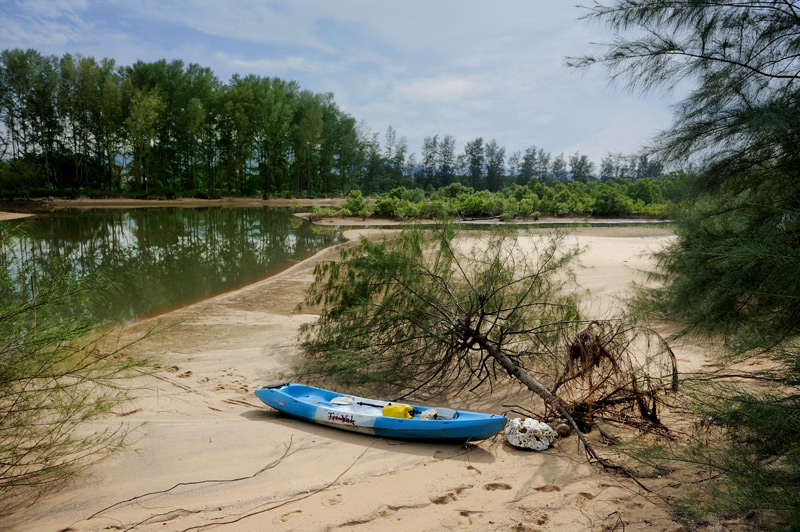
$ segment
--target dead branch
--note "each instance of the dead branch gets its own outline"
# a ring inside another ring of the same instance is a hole
[[[627,326],[623,321],[591,321],[581,332],[572,335],[566,330],[562,331],[560,362],[558,351],[551,371],[555,374],[550,391],[562,398],[564,406],[584,431],[588,432],[598,420],[613,421],[629,425],[640,430],[667,433],[657,413],[663,402],[662,397],[677,388],[677,366],[674,354],[660,335],[649,328]]]

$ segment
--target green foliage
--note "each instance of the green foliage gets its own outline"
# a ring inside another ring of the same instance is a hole
[[[399,199],[394,197],[389,196],[385,196],[377,199],[375,203],[375,213],[381,216],[396,216],[397,211],[396,206]]]
[[[494,194],[486,190],[482,190],[471,194],[461,194],[456,199],[456,207],[459,213],[464,217],[479,217],[496,215],[501,209],[501,203]]]
[[[454,199],[463,194],[471,194],[475,191],[473,188],[464,186],[463,184],[457,182],[441,188],[436,191],[431,197],[431,199]]]
[[[765,527],[800,529],[800,415],[797,386],[800,363],[800,318],[798,267],[800,263],[800,150],[800,102],[797,89],[797,34],[800,29],[796,3],[775,0],[743,3],[636,0],[621,0],[591,7],[588,17],[606,23],[619,37],[598,57],[582,57],[576,65],[605,64],[633,88],[672,87],[688,78],[694,87],[678,107],[673,126],[659,136],[655,153],[665,162],[680,163],[693,156],[703,161],[697,174],[677,174],[661,188],[662,198],[681,203],[674,208],[679,239],[658,256],[661,287],[644,294],[641,305],[683,323],[685,332],[703,333],[725,342],[718,361],[727,368],[732,362],[755,359],[746,372],[771,384],[767,393],[753,386],[730,389],[700,389],[693,399],[698,409],[709,412],[707,421],[725,430],[703,444],[668,450],[672,457],[718,474],[717,481],[686,498],[694,515],[755,509],[771,511]],[[659,200],[647,183],[631,185],[629,193],[638,200]],[[771,373],[758,374],[769,358]]]
[[[634,200],[639,200],[644,204],[654,204],[663,202],[662,194],[650,178],[644,178],[635,181],[627,187],[627,193],[628,197]]]
[[[424,201],[426,197],[424,192],[421,188],[409,189],[405,187],[398,187],[393,189],[389,192],[388,197],[405,200],[412,203],[420,203]]]
[[[474,139],[465,145],[463,154],[456,155],[453,135],[426,137],[420,165],[409,151],[406,139],[389,127],[383,150],[377,136],[338,108],[330,93],[317,94],[301,89],[296,82],[253,75],[234,75],[225,84],[204,66],[163,60],[119,66],[111,59],[96,60],[78,55],[44,56],[34,50],[0,51],[0,117],[6,132],[10,173],[0,177],[3,192],[15,195],[66,194],[68,189],[114,193],[127,192],[144,198],[156,190],[168,190],[179,196],[192,192],[214,197],[224,194],[270,197],[335,196],[356,188],[369,195],[385,193],[418,206],[426,196],[440,195],[431,199],[452,199],[484,188],[496,194],[511,183],[525,184],[538,176],[546,182],[594,182],[593,163],[577,152],[567,160],[529,147],[523,156],[514,153],[506,162],[505,149],[495,140]],[[661,166],[643,155],[625,157],[620,154],[606,165],[612,168],[609,178],[634,179],[659,175]],[[559,201],[540,208],[553,213],[589,212],[585,201]],[[509,210],[495,203],[491,216],[498,216]],[[513,195],[520,202],[522,191],[514,190]],[[347,208],[363,216],[367,211]]]
[[[667,205],[662,202],[668,191],[671,197],[680,198],[674,191],[680,187],[671,183],[672,176],[656,179],[642,179],[633,183],[569,182],[551,181],[548,185],[534,180],[526,186],[513,184],[496,193],[485,190],[475,191],[456,182],[433,193],[430,200],[426,200],[422,190],[399,187],[376,199],[375,212],[380,215],[405,220],[418,218],[447,219],[456,215],[462,218],[499,217],[508,222],[519,217],[539,217],[542,211],[560,216],[595,214],[601,216],[621,216],[635,214],[645,214],[662,217],[667,214]]]
[[[340,209],[349,211],[352,213],[361,213],[369,210],[369,205],[367,200],[363,196],[360,190],[352,190],[348,195],[345,201],[341,206]]]
[[[314,206],[313,205],[310,212],[309,221],[315,221],[323,218],[336,217],[339,213],[336,209]]]
[[[676,229],[680,239],[658,256],[663,275],[658,278],[667,283],[664,288],[650,294],[661,308],[693,329],[721,336],[732,354],[747,356],[754,350],[766,350],[774,356],[784,359],[787,354],[782,345],[799,332],[796,318],[797,306],[796,294],[800,293],[800,280],[795,266],[800,263],[800,249],[797,245],[797,236],[800,232],[800,205],[792,206],[779,200],[771,186],[765,183],[763,188],[727,197],[703,198],[677,218]],[[793,365],[792,358],[799,355],[788,353],[787,362]]]
[[[603,184],[599,189],[595,198],[594,205],[594,213],[601,216],[615,216],[629,214],[633,211],[633,202],[630,198],[625,196],[617,190]]]
[[[673,512],[682,519],[695,520],[705,515],[736,515],[747,509],[759,509],[761,514],[750,515],[749,521],[753,530],[789,530],[798,518],[797,510],[800,506],[800,493],[797,488],[800,468],[800,456],[794,440],[786,436],[800,432],[800,396],[796,393],[778,393],[770,389],[754,390],[753,386],[710,381],[706,378],[683,380],[682,387],[688,398],[687,405],[704,420],[704,428],[687,446],[633,444],[624,451],[662,471],[669,470],[678,462],[693,469],[699,478],[708,478],[709,474],[724,478],[725,482],[705,482],[703,489],[687,489],[673,502]]]
[[[89,462],[120,448],[124,441],[124,430],[112,427],[96,433],[86,429],[84,423],[107,414],[127,398],[121,383],[130,373],[132,361],[115,351],[101,350],[97,324],[87,321],[86,314],[75,316],[74,309],[102,292],[89,281],[70,281],[67,276],[44,277],[25,270],[13,261],[4,264],[0,276],[0,501],[0,514],[13,511],[19,505],[25,505],[32,491],[42,490],[55,481],[70,477]],[[27,281],[28,290],[21,292],[14,288],[19,277]],[[0,243],[4,243],[8,235],[5,231],[0,234]]]
[[[429,219],[444,221],[451,219],[455,214],[455,209],[450,201],[437,199],[431,201],[424,205],[423,215]]]
[[[346,385],[382,385],[406,391],[413,389],[461,388],[493,377],[492,351],[499,349],[535,360],[535,351],[545,358],[558,338],[560,323],[579,317],[572,297],[561,294],[563,283],[570,278],[570,267],[578,251],[564,248],[562,237],[541,240],[531,253],[519,249],[516,239],[504,233],[493,233],[467,250],[451,226],[443,225],[430,232],[416,226],[378,242],[362,239],[359,243],[342,249],[340,261],[320,264],[315,271],[315,280],[307,294],[305,305],[322,307],[320,319],[302,328],[302,345],[308,356],[303,372]]]
[[[14,179],[2,190],[27,195],[32,189],[46,189],[58,193],[68,188],[147,193],[153,188],[168,189],[178,194],[187,190],[200,191],[210,196],[222,193],[248,195],[333,195],[349,189],[361,174],[366,145],[357,136],[355,120],[338,109],[330,95],[302,91],[296,83],[273,78],[234,75],[226,85],[220,82],[207,67],[175,61],[138,62],[120,68],[109,58],[101,61],[67,54],[60,58],[17,49],[0,52],[0,118],[7,133]]]

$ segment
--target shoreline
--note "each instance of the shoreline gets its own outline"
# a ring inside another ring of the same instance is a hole
[[[112,209],[163,208],[245,207],[290,207],[294,204],[299,204],[304,207],[318,206],[323,207],[337,207],[344,202],[344,198],[299,198],[295,199],[279,198],[271,198],[267,199],[239,197],[227,197],[216,199],[180,198],[170,200],[164,199],[103,198],[95,199],[84,197],[74,199],[46,198],[12,201],[0,201],[0,221],[32,216],[42,213],[71,210]]]
[[[257,402],[252,389],[283,379],[302,356],[295,341],[298,328],[316,316],[295,311],[313,277],[315,264],[339,256],[335,244],[267,279],[125,327],[125,339],[170,323],[171,327],[129,348],[131,356],[147,356],[156,363],[151,374],[136,378],[131,402],[96,427],[124,425],[132,432],[133,452],[122,452],[90,466],[84,475],[10,518],[9,527],[37,532],[70,529],[76,532],[134,526],[141,531],[178,530],[224,522],[252,514],[222,528],[232,532],[269,529],[283,532],[336,530],[363,524],[369,529],[439,531],[466,528],[480,530],[575,530],[614,525],[617,517],[626,524],[671,532],[682,530],[655,496],[648,496],[625,478],[605,473],[584,460],[574,435],[537,454],[508,447],[500,436],[476,445],[423,444],[385,440],[303,422],[280,414]],[[587,248],[579,288],[592,291],[588,300],[596,312],[608,311],[630,289],[629,282],[652,263],[646,254],[669,242],[668,230],[655,237],[648,228],[569,228],[570,239]],[[458,396],[451,399],[450,406],[501,412],[504,404],[532,404],[533,395],[513,383],[499,385],[491,397]],[[664,479],[646,479],[649,487],[671,495],[669,484],[676,481],[667,474]],[[377,228],[347,230],[347,239],[383,233]],[[677,350],[681,363],[694,363],[702,352]],[[193,483],[191,487],[168,490],[179,483]],[[532,239],[536,229],[520,238]]]
[[[165,199],[93,198],[83,197],[75,199],[45,198],[20,201],[0,202],[0,221],[7,221],[32,217],[39,214],[56,212],[65,210],[164,208],[238,208],[255,207],[286,208],[298,205],[302,207],[339,207],[346,198],[266,198],[228,197],[216,199],[181,198],[169,200]],[[671,220],[635,216],[627,218],[606,218],[587,216],[570,216],[564,217],[546,216],[538,219],[523,219],[510,222],[503,222],[497,217],[481,219],[455,220],[458,224],[480,226],[504,225],[535,226],[589,224],[598,226],[631,225],[668,225]],[[431,220],[417,220],[401,221],[391,218],[373,217],[363,220],[358,217],[325,217],[310,222],[311,213],[301,212],[294,215],[316,225],[325,226],[360,227],[390,227],[414,224],[436,224]]]

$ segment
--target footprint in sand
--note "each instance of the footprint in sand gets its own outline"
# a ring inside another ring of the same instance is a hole
[[[504,483],[488,483],[483,486],[483,489],[488,491],[505,490],[511,490],[512,486],[508,484]]]
[[[522,507],[521,509],[524,514],[525,522],[532,523],[541,526],[546,525],[549,521],[549,515],[543,511],[538,509]],[[518,530],[535,530],[539,532],[543,529],[537,528],[523,528]],[[519,526],[523,526],[521,522]]]
[[[449,492],[442,495],[436,497],[432,499],[433,504],[442,505],[457,501],[457,497],[454,492]]]
[[[431,500],[434,504],[443,505],[458,500],[458,497],[465,491],[472,488],[472,485],[468,485],[459,487],[452,491],[443,494],[433,498]]]
[[[534,488],[534,490],[547,493],[550,492],[559,492],[561,491],[560,487],[553,485],[545,485],[538,487]]]
[[[530,515],[531,520],[532,520],[538,525],[543,525],[547,524],[549,520],[549,516],[545,513],[541,511],[536,511]]]
[[[337,494],[334,496],[329,498],[328,500],[328,504],[332,506],[340,504],[342,501],[342,496],[341,494]]]
[[[287,521],[296,514],[300,514],[303,512],[300,510],[294,510],[296,511],[289,512],[280,516],[280,520],[283,522]]]
[[[180,378],[187,378],[191,376],[192,375],[192,371],[187,371],[177,376]]]

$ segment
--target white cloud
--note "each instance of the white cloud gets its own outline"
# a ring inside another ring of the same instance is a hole
[[[278,59],[263,58],[257,59],[247,59],[222,52],[216,52],[214,55],[215,59],[229,65],[234,71],[252,73],[272,75],[269,73],[298,71],[307,72],[321,72],[324,70],[318,65],[314,65],[309,62],[302,56],[290,56]]]
[[[667,102],[645,99],[609,88],[600,70],[583,75],[564,67],[564,56],[581,54],[592,41],[603,40],[596,29],[576,20],[580,10],[560,0],[505,0],[500,4],[476,0],[407,0],[401,3],[369,0],[301,0],[220,2],[216,0],[117,0],[101,3],[84,0],[26,0],[0,4],[0,47],[34,47],[45,53],[74,53],[115,58],[122,64],[165,57],[210,66],[224,82],[233,73],[277,76],[298,81],[303,88],[319,92],[333,91],[340,107],[382,134],[390,124],[409,140],[409,149],[419,152],[424,136],[452,134],[460,144],[479,136],[507,145],[507,153],[535,144],[553,153],[581,151],[598,161],[606,151],[633,151],[668,121]]]
[[[422,78],[407,82],[398,84],[396,88],[397,95],[402,99],[435,104],[451,104],[455,101],[463,99],[482,95],[485,91],[475,81],[451,75],[443,75],[433,78]]]

